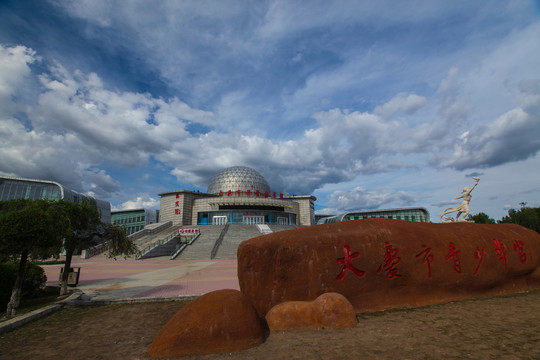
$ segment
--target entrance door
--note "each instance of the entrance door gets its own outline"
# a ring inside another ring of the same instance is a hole
[[[212,220],[212,224],[215,225],[223,225],[227,224],[227,216],[213,216]]]
[[[277,224],[280,225],[288,225],[288,218],[284,217],[278,217],[277,220]]]
[[[244,216],[243,219],[243,223],[246,224],[250,225],[253,224],[263,224],[264,222],[264,216]]]

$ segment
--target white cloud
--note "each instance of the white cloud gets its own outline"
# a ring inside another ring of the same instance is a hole
[[[24,87],[25,79],[29,76],[31,71],[29,65],[33,63],[38,59],[35,56],[35,51],[23,46],[5,47],[0,44],[0,117],[9,116],[9,113],[15,111],[15,105],[12,101],[12,96],[20,92],[20,89]]]
[[[540,139],[537,134],[540,134],[540,114],[528,114],[522,109],[515,109],[499,117],[490,127],[484,128],[478,128],[471,132],[464,133],[459,143],[456,144],[454,151],[448,165],[456,168],[460,170],[478,167],[491,167],[513,161],[523,160],[536,154],[540,149]]]
[[[396,191],[384,189],[376,189],[368,191],[363,187],[358,187],[347,191],[336,191],[330,195],[327,205],[341,212],[354,210],[371,209],[376,209],[390,203],[394,203],[403,207],[412,206],[418,202],[418,198],[403,191]]]
[[[130,210],[144,208],[155,209],[159,209],[160,201],[157,199],[152,197],[148,194],[139,194],[135,199],[129,200],[124,202],[118,206],[113,208],[114,211],[123,210]]]
[[[426,104],[426,98],[413,94],[398,93],[391,101],[376,108],[373,113],[334,109],[313,114],[317,125],[295,140],[274,140],[256,135],[242,135],[233,129],[228,133],[211,132],[194,136],[185,129],[190,122],[213,126],[216,117],[210,112],[194,109],[178,99],[165,100],[153,98],[149,95],[108,90],[97,74],[70,73],[58,64],[50,72],[40,75],[42,87],[38,104],[28,107],[28,115],[34,128],[30,131],[13,118],[5,122],[1,133],[9,146],[2,149],[4,161],[3,172],[35,175],[54,173],[50,169],[64,169],[61,180],[77,188],[95,192],[98,187],[102,189],[100,195],[105,196],[119,190],[119,184],[100,167],[104,160],[122,166],[137,167],[147,162],[151,156],[173,168],[171,172],[179,181],[203,187],[214,170],[239,164],[255,167],[266,173],[269,180],[280,191],[292,193],[309,193],[325,183],[337,183],[350,180],[359,175],[390,170],[393,166],[407,166],[407,159],[397,160],[401,154],[406,156],[413,133],[417,152],[423,142],[428,145],[422,151],[441,148],[437,139],[444,139],[443,143],[452,141],[451,115],[444,111],[439,111],[440,119],[432,124],[422,124],[415,128],[386,119],[399,110],[407,117]],[[463,134],[449,165],[457,168],[491,166],[498,160],[505,162],[534,154],[538,147],[537,142],[523,138],[535,133],[524,129],[536,129],[535,116],[515,111],[503,116],[493,123],[489,131],[480,126]],[[538,99],[533,82],[523,84],[523,105],[534,110]],[[513,139],[520,150],[511,157],[500,156],[507,141]],[[444,89],[454,99],[455,88],[445,79]],[[247,94],[238,94],[230,98],[231,109],[239,109],[232,103]],[[452,100],[446,101],[444,93],[441,108],[449,107]],[[483,144],[489,144],[479,154],[472,152]],[[456,77],[457,71],[450,70],[450,78]]]
[[[525,5],[434,2],[389,3],[315,1],[311,4],[275,1],[246,5],[234,2],[159,2],[136,1],[97,3],[89,0],[76,2],[53,0],[64,30],[78,40],[64,45],[49,33],[41,35],[42,48],[0,46],[0,172],[38,178],[51,177],[78,190],[98,193],[106,197],[130,186],[160,182],[154,173],[142,177],[141,172],[150,172],[156,162],[183,183],[203,187],[220,168],[235,165],[251,166],[260,171],[277,191],[304,195],[334,182],[341,195],[332,197],[336,210],[356,204],[397,204],[423,190],[401,192],[402,182],[366,187],[379,190],[358,190],[356,185],[381,173],[400,178],[402,169],[427,168],[461,177],[459,170],[493,169],[492,176],[518,161],[531,164],[539,150],[537,138],[540,109],[538,82],[540,25]],[[15,36],[11,43],[26,39]]]
[[[391,117],[399,111],[403,111],[405,114],[410,115],[415,113],[419,109],[425,106],[428,100],[424,97],[413,94],[406,95],[408,94],[401,93],[399,94],[388,102],[381,106],[377,106],[374,110],[374,113],[386,119]]]

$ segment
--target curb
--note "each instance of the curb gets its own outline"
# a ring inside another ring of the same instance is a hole
[[[20,316],[17,316],[13,318],[0,323],[0,334],[12,331],[26,324],[37,320],[45,317],[60,310],[65,306],[67,302],[76,300],[82,296],[82,292],[78,291],[72,294],[67,298],[63,300],[59,301],[52,305],[47,306],[33,311]]]
[[[74,289],[74,293],[67,298],[50,305],[0,323],[0,334],[6,333],[12,331],[29,323],[43,318],[60,310],[65,306],[92,306],[118,304],[142,303],[151,302],[161,302],[172,301],[193,300],[199,297],[201,295],[185,295],[170,297],[153,297],[133,298],[113,299],[91,300],[93,299],[82,300],[84,293],[78,289]]]
[[[87,300],[83,299],[66,300],[67,305],[74,306],[91,306],[100,305],[123,304],[133,304],[138,303],[157,302],[178,301],[187,300],[191,301],[199,297],[201,295],[179,295],[181,296],[161,297],[151,297],[131,298],[109,299],[99,299],[95,300],[91,299]]]

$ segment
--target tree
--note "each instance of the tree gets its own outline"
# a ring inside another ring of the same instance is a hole
[[[64,246],[66,257],[63,272],[60,295],[67,293],[67,283],[73,255],[76,250],[84,250],[100,243],[104,244],[109,257],[115,257],[121,255],[129,256],[136,253],[137,249],[133,242],[128,239],[124,230],[120,227],[109,224],[101,223],[99,211],[95,202],[89,200],[85,200],[81,203],[77,203],[64,201],[59,202],[62,208],[65,233]]]
[[[494,219],[489,217],[488,215],[482,212],[479,213],[475,215],[469,215],[467,219],[467,220],[472,221],[479,224],[494,224],[496,223]]]
[[[0,201],[0,252],[2,256],[15,259],[19,258],[19,267],[6,313],[9,316],[15,315],[20,303],[22,283],[24,278],[26,265],[29,257],[43,259],[58,255],[61,249],[63,233],[57,230],[61,227],[61,219],[58,215],[57,208],[54,203],[46,200],[37,200],[15,199],[16,200]]]
[[[503,217],[498,223],[511,223],[520,225],[528,228],[540,233],[540,207],[536,208],[532,208],[524,206],[519,210],[510,209],[507,216]]]

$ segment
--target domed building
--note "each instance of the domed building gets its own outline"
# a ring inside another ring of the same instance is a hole
[[[235,166],[224,169],[214,176],[209,185],[206,193],[183,190],[165,192],[160,194],[161,199],[160,208],[160,223],[171,221],[175,225],[210,225],[233,224],[255,224],[311,226],[315,224],[314,207],[315,197],[311,195],[299,196],[287,196],[272,190],[264,177],[254,169],[242,166]]]

